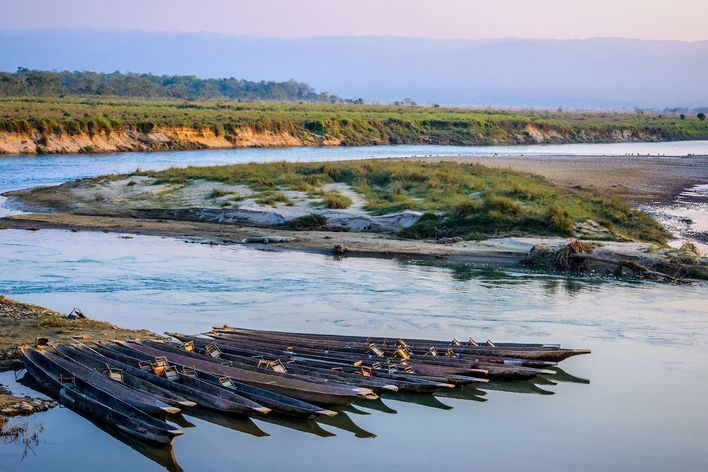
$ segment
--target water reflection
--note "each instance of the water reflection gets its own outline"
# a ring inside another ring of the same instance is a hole
[[[379,398],[380,399],[374,400],[358,400],[353,404],[355,405],[387,414],[397,414],[397,410],[393,409]]]
[[[271,413],[270,414],[258,417],[258,422],[264,422],[291,429],[300,432],[312,434],[323,438],[336,436],[335,434],[322,428],[318,423],[318,422],[311,418],[298,418]]]
[[[386,392],[382,394],[382,398],[397,401],[415,404],[421,406],[443,410],[451,410],[453,407],[446,404],[441,401],[435,396],[430,394],[426,394],[402,392],[396,392],[394,393]]]
[[[377,435],[365,430],[356,424],[353,420],[347,413],[350,409],[338,409],[338,414],[332,417],[325,416],[317,418],[317,422],[352,433],[358,438],[376,438]]]
[[[552,395],[556,392],[544,389],[538,386],[538,382],[535,378],[531,380],[507,381],[492,381],[485,385],[483,389],[510,393],[527,394],[548,395]]]
[[[123,443],[150,460],[154,462],[170,472],[183,472],[182,467],[178,464],[173,447],[172,445],[155,445],[141,441],[132,436],[122,433],[114,428],[106,427],[104,423],[97,422],[85,417],[89,421],[94,425],[115,439]]]
[[[242,433],[258,437],[266,437],[270,435],[257,426],[252,419],[246,416],[228,415],[197,407],[195,408],[189,408],[184,410],[184,415],[192,416],[201,420],[226,428]]]
[[[557,366],[553,366],[548,369],[557,372],[553,377],[553,379],[559,382],[564,382],[585,384],[589,384],[591,380],[575,376],[567,372],[563,369]]]
[[[452,398],[462,400],[466,400],[480,402],[485,402],[489,400],[485,397],[487,392],[471,385],[467,385],[449,389],[444,389],[435,393],[435,396],[447,398]]]
[[[18,419],[12,420],[8,420],[4,417],[0,416],[0,443],[7,445],[7,444],[20,443],[22,447],[21,459],[23,460],[27,457],[29,453],[35,454],[35,449],[40,443],[40,435],[44,429],[41,424],[35,424],[31,425],[27,422],[22,422]]]
[[[604,276],[589,274],[580,275],[577,279],[567,274],[555,274],[544,271],[515,267],[512,272],[508,266],[501,265],[427,261],[399,260],[398,262],[401,266],[422,267],[448,270],[453,281],[464,282],[474,281],[487,288],[494,289],[504,286],[512,286],[526,284],[531,280],[539,281],[544,290],[550,295],[557,295],[562,288],[564,294],[572,296],[584,291],[590,291],[594,290],[609,279]],[[626,283],[634,283],[630,281]]]

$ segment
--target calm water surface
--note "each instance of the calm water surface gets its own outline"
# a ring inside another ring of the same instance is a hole
[[[326,423],[226,419],[201,413],[176,419],[186,433],[168,450],[150,449],[119,439],[64,407],[18,421],[43,425],[39,444],[23,458],[23,444],[0,445],[0,471],[61,470],[104,471],[201,470],[299,470],[324,471],[468,469],[520,470],[705,471],[708,464],[708,285],[699,283],[686,287],[552,276],[494,267],[428,264],[388,260],[345,258],[187,243],[176,239],[140,236],[123,240],[117,234],[0,230],[0,293],[67,312],[76,305],[93,317],[136,328],[198,332],[223,323],[267,329],[448,338],[473,336],[479,339],[558,342],[568,346],[592,348],[594,354],[568,360],[560,365],[575,377],[491,385],[449,397],[389,397],[383,403],[358,405]],[[15,159],[62,159],[22,173],[0,171],[0,181],[6,189],[99,174],[123,163],[120,156],[87,157],[95,164],[87,164],[84,157],[19,158]],[[21,393],[30,388],[15,382],[13,373],[0,374],[0,382]],[[169,162],[139,162],[143,168],[174,165],[178,154],[163,154]],[[133,170],[138,164],[129,162],[124,170]]]
[[[459,146],[397,145],[350,147],[255,148],[144,153],[138,152],[103,154],[25,156],[0,156],[0,193],[19,188],[60,183],[65,181],[105,174],[130,172],[138,168],[145,170],[157,170],[175,166],[200,165],[213,165],[249,162],[292,161],[318,161],[419,156],[433,156],[538,155],[552,157],[587,155],[592,156],[621,156],[626,155],[673,156],[708,155],[708,141],[685,141],[681,142],[584,144],[505,146]]]

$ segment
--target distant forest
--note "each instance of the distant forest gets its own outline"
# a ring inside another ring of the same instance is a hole
[[[194,76],[176,76],[113,72],[107,73],[72,71],[42,71],[19,68],[16,73],[0,72],[0,96],[25,96],[48,97],[75,96],[109,96],[135,98],[163,98],[187,100],[231,100],[254,101],[262,100],[322,102],[335,103],[342,99],[324,92],[317,92],[308,84],[291,80],[283,82],[269,81],[251,81],[233,78],[201,79]]]

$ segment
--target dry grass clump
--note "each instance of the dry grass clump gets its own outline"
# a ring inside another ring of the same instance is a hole
[[[324,194],[322,201],[323,206],[329,209],[345,209],[351,206],[352,200],[348,197],[338,192],[334,191],[331,191]]]

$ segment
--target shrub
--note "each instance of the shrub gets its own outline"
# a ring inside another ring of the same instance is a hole
[[[333,209],[343,209],[347,208],[352,205],[352,200],[348,197],[338,192],[332,191],[326,193],[322,199],[322,203],[326,208]]]
[[[286,229],[301,230],[316,230],[321,229],[327,225],[327,218],[322,215],[316,214],[309,214],[304,216],[293,219],[283,225]]]
[[[214,199],[222,197],[230,194],[231,192],[221,189],[213,188],[215,189],[212,189],[209,195],[209,199]]]
[[[557,232],[568,235],[572,235],[574,228],[573,222],[567,211],[563,211],[558,206],[554,205],[547,210],[546,217],[551,226],[551,228]]]
[[[521,212],[521,207],[520,203],[507,197],[497,196],[490,196],[485,203],[485,209],[490,212],[497,212],[503,215],[515,216]]]
[[[276,192],[263,192],[256,198],[256,202],[263,205],[267,205],[274,206],[278,203],[283,203],[287,205],[291,205],[294,203],[283,193],[278,191]]]

